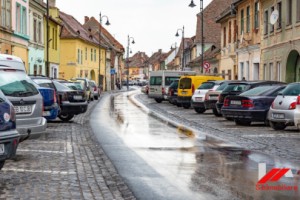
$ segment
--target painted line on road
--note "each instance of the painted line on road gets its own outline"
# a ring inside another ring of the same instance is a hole
[[[40,150],[36,150],[24,149],[18,148],[17,151],[24,152],[31,152],[44,153],[48,153],[59,154],[72,153],[72,151],[54,151]]]
[[[23,172],[39,173],[57,174],[64,175],[72,175],[77,173],[75,172],[59,171],[43,170],[31,170],[27,169],[11,168],[3,168],[2,171],[8,171]]]

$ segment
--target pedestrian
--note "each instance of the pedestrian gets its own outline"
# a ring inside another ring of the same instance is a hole
[[[244,82],[246,80],[244,76],[242,79]]]
[[[121,81],[117,80],[116,85],[119,90],[121,89],[120,82]]]

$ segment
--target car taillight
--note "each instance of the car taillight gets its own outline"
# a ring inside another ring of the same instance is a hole
[[[94,90],[95,91],[97,91],[97,87],[95,85]]]
[[[57,100],[56,91],[54,91],[54,103],[57,103]]]
[[[223,106],[226,106],[224,107],[229,106],[229,99],[225,98]]]
[[[251,100],[242,100],[242,107],[248,108],[253,107],[254,107],[253,101]]]
[[[300,96],[298,96],[296,101],[298,106],[299,104],[300,106]]]
[[[162,87],[162,95],[166,94],[165,93],[165,89],[166,88]]]
[[[297,102],[292,102],[289,107],[289,110],[292,110],[296,108]]]
[[[205,100],[209,100],[209,94],[207,92],[205,95]]]
[[[271,105],[271,108],[274,109],[274,100]]]
[[[12,121],[16,121],[16,114],[15,110],[13,106],[10,106],[10,120]]]
[[[195,88],[193,83],[192,86],[192,94],[194,94]]]

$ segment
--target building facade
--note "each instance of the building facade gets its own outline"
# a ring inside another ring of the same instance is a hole
[[[11,0],[7,0],[5,1],[0,1],[0,8],[1,12],[0,19],[0,53],[8,54],[12,54],[12,50],[13,46],[15,46],[12,40],[13,31],[12,26],[12,15],[11,11],[12,9],[12,2]]]

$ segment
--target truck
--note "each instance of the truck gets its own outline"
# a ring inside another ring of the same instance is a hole
[[[149,76],[150,76],[149,86],[148,97],[150,98],[154,98],[157,103],[161,103],[162,101],[167,100],[167,89],[168,87],[173,81],[178,80],[181,76],[186,75],[196,75],[196,71],[176,71],[164,70],[161,70],[157,71],[151,71]]]

